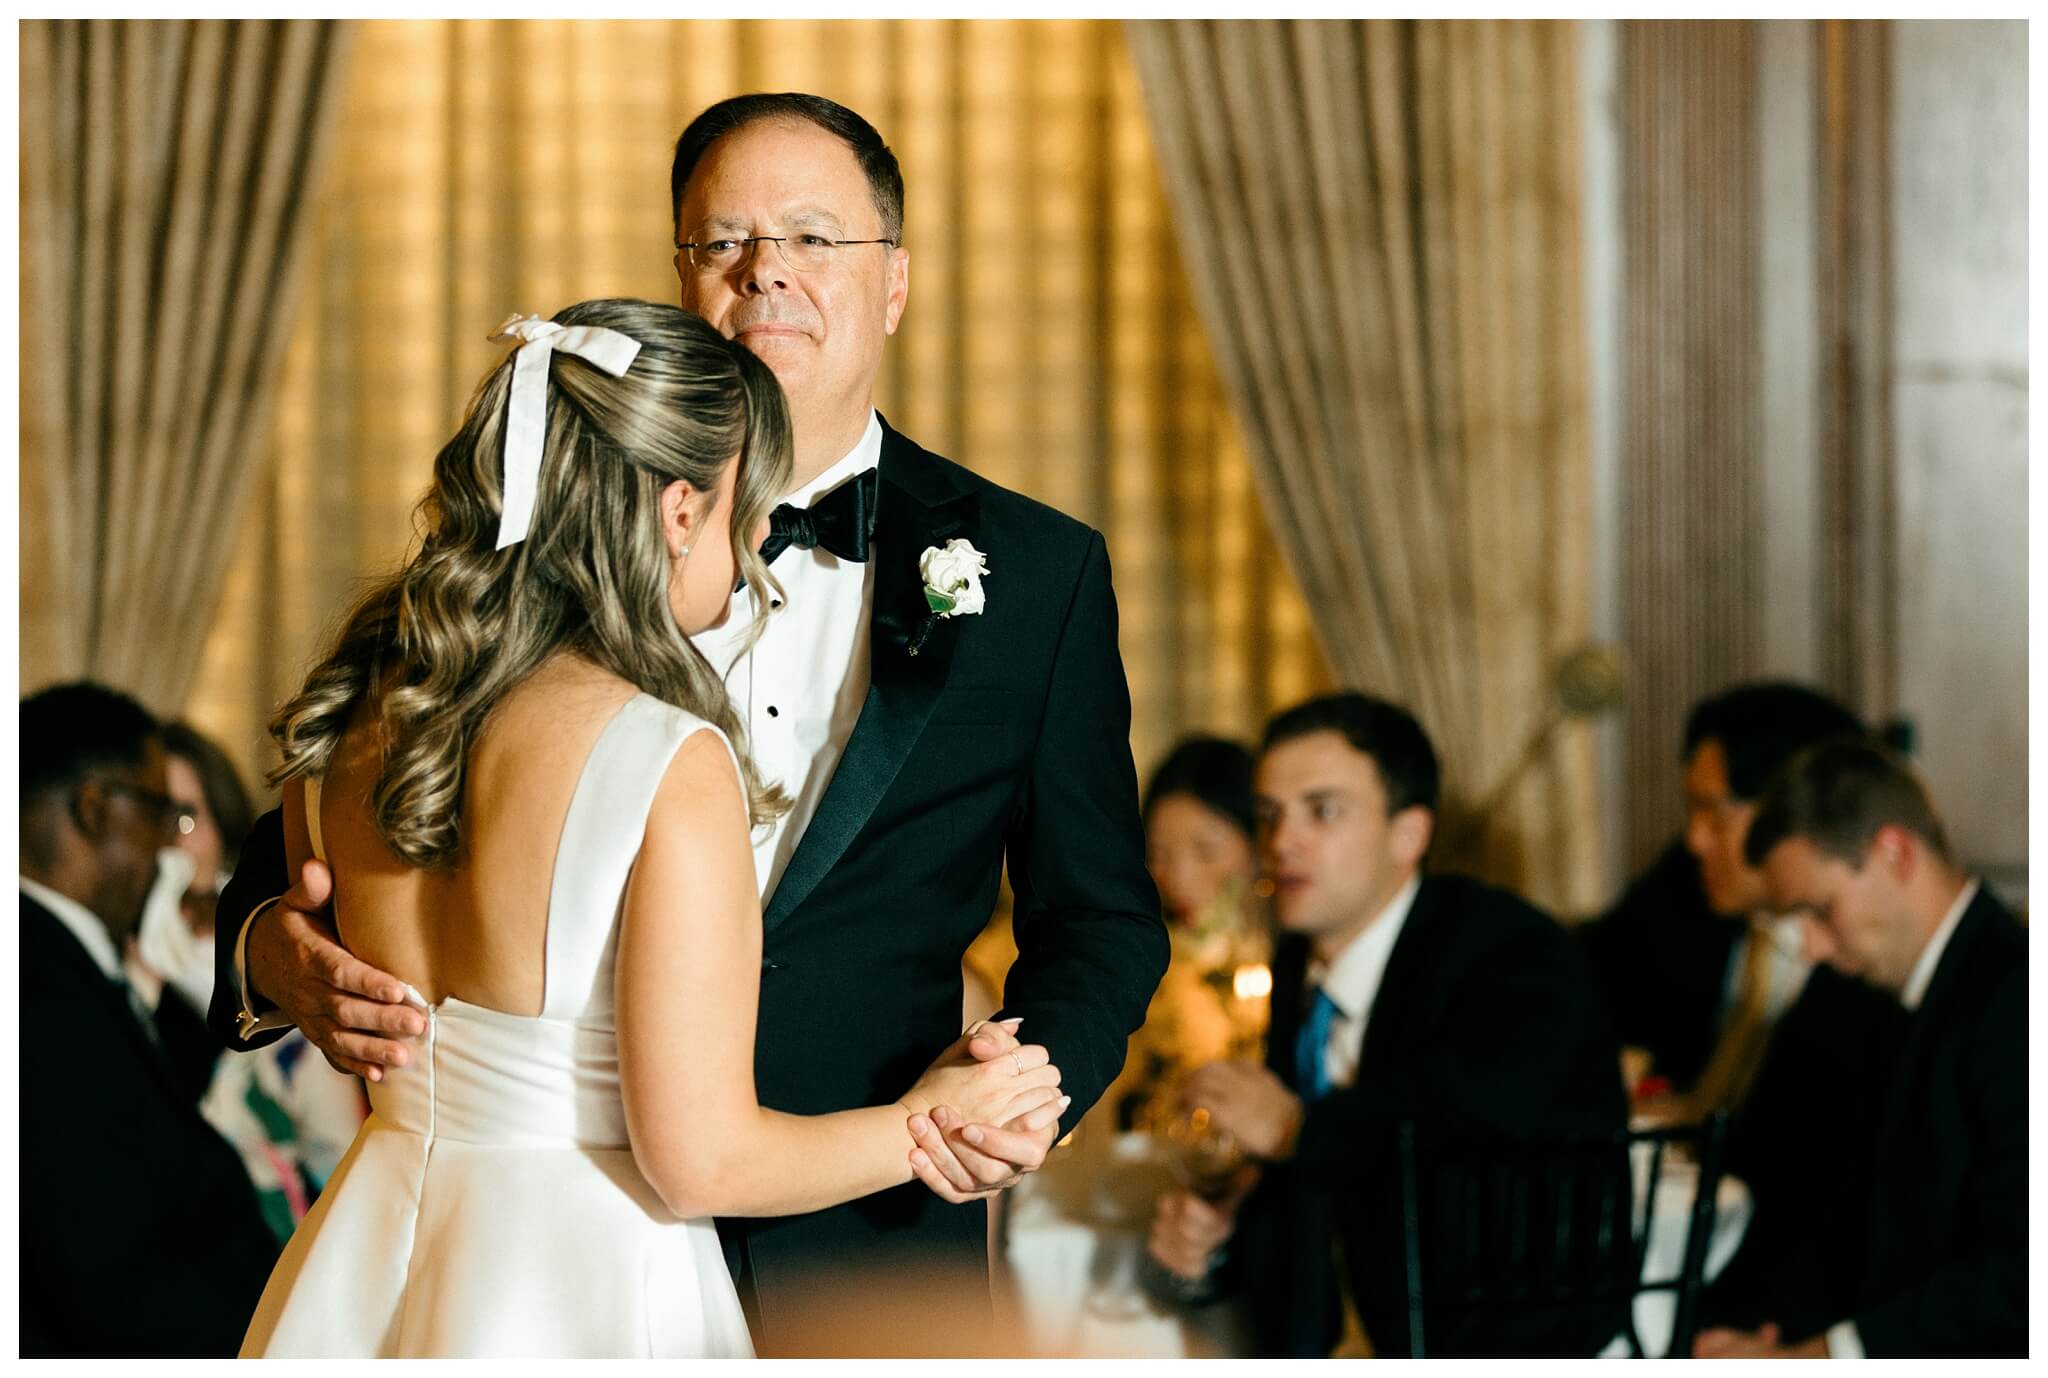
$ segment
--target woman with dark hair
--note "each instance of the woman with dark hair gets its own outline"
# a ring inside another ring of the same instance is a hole
[[[688,638],[726,620],[738,579],[754,588],[757,636],[775,583],[754,548],[792,467],[789,415],[769,368],[691,312],[643,302],[602,299],[503,327],[516,349],[486,377],[461,428],[437,458],[418,552],[356,607],[332,648],[276,717],[287,862],[295,875],[317,860],[332,868],[334,921],[348,950],[399,979],[425,1024],[407,1061],[371,1083],[372,1115],[280,1260],[244,1343],[247,1356],[746,1356],[750,1336],[711,1216],[805,1213],[911,1181],[911,1116],[948,1104],[973,1123],[1050,1125],[1065,1105],[1042,1046],[975,1063],[963,1037],[894,1102],[821,1116],[775,1113],[758,1104],[753,1073],[763,925],[748,830],[788,807],[780,787],[756,772],[721,675]],[[819,1057],[830,1057],[831,1017],[821,1010]]]
[[[1149,868],[1160,891],[1172,942],[1170,966],[1150,1003],[1145,1023],[1133,1038],[1123,1080],[1123,1118],[1128,1122],[1171,1099],[1172,1084],[1183,1069],[1243,1052],[1259,1035],[1260,1009],[1256,1000],[1239,993],[1238,972],[1262,964],[1270,945],[1256,916],[1254,889],[1256,874],[1251,754],[1236,741],[1196,735],[1178,742],[1154,772],[1142,798]]]
[[[1166,912],[1176,926],[1194,926],[1220,903],[1234,912],[1241,907],[1255,868],[1252,757],[1242,745],[1215,737],[1190,737],[1178,744],[1153,774],[1143,797],[1148,867],[1160,889]]]
[[[214,911],[219,892],[254,816],[246,791],[232,763],[215,743],[182,721],[162,728],[168,792],[181,809],[175,856],[164,858],[157,888],[153,890],[138,933],[136,956],[152,979],[137,988],[150,991],[160,984],[174,989],[202,1020],[211,997],[214,975]],[[211,1052],[219,1049],[208,1036]]]

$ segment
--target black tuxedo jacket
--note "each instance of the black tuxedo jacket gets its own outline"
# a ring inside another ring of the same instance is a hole
[[[1144,858],[1110,565],[1098,532],[925,451],[885,425],[878,480],[870,691],[839,765],[767,905],[755,1076],[762,1104],[790,1113],[822,1113],[892,1101],[961,1030],[961,955],[990,919],[1007,859],[1019,956],[1007,979],[1004,1014],[1024,1017],[1021,1037],[1047,1045],[1073,1101],[1060,1126],[1070,1130],[1114,1078],[1168,958],[1168,944]],[[948,1205],[917,1183],[805,1216],[719,1222],[765,1351],[777,1350],[778,1315],[823,1280],[874,1278],[898,1267],[971,1278],[986,1309],[986,1208]],[[233,939],[249,911],[286,888],[280,821],[265,816],[221,900],[214,1029],[234,1047]],[[985,612],[935,621],[911,655],[928,613],[918,566],[922,551],[966,538],[988,557]]]
[[[1731,1121],[1725,1167],[1750,1188],[1755,1209],[1737,1254],[1706,1289],[1702,1314],[1706,1323],[1750,1329],[1775,1321],[1787,1335],[1810,1336],[1850,1313],[1867,1251],[1870,1197],[1884,1111],[1908,1017],[1894,997],[1823,965],[1813,969],[1794,1004],[1777,1020],[1750,1091]]]
[[[1341,1331],[1340,1300],[1332,1285],[1331,1235],[1340,1239],[1352,1297],[1377,1354],[1404,1355],[1409,1351],[1396,1132],[1404,1119],[1451,1133],[1569,1134],[1620,1131],[1628,1115],[1616,1044],[1582,957],[1563,928],[1517,897],[1463,876],[1426,875],[1385,970],[1368,1019],[1356,1081],[1307,1109],[1292,1161],[1270,1166],[1242,1209],[1227,1271],[1249,1297],[1260,1355],[1299,1357],[1326,1356]],[[1618,1331],[1618,1314],[1595,1317],[1514,1317],[1485,1333],[1431,1334],[1432,1351],[1592,1354]],[[1290,935],[1276,949],[1268,1066],[1293,1087],[1295,1041],[1303,1016],[1309,943]]]
[[[20,930],[22,1029],[64,1032],[61,1038],[40,1038],[20,1067],[20,1344],[23,1357],[104,1356],[234,1357],[278,1252],[239,1156],[199,1115],[187,1074],[147,1035],[122,994],[57,918],[24,894]]]
[[[1867,1355],[1883,1356],[2025,1356],[2027,1352],[2028,1191],[2027,960],[2025,930],[1987,888],[1981,888],[1951,936],[1920,1007],[1912,1014],[1879,1137],[1868,1251],[1853,1319]]]

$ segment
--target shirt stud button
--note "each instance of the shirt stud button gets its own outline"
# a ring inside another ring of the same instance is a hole
[[[766,711],[770,717],[779,717],[779,711],[776,706],[770,705]]]

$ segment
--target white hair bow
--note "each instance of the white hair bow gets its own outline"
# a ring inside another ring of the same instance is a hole
[[[514,365],[503,446],[503,493],[496,549],[503,549],[527,537],[536,500],[546,429],[546,388],[551,353],[560,350],[580,357],[616,378],[624,375],[640,350],[640,343],[619,332],[601,326],[564,326],[537,316],[512,313],[490,337],[492,342],[521,342]]]

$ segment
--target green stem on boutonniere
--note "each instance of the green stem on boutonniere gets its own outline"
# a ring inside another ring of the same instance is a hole
[[[921,622],[908,647],[908,655],[917,656],[929,633],[938,617],[951,612],[957,605],[956,599],[927,585],[924,592],[930,610]]]

